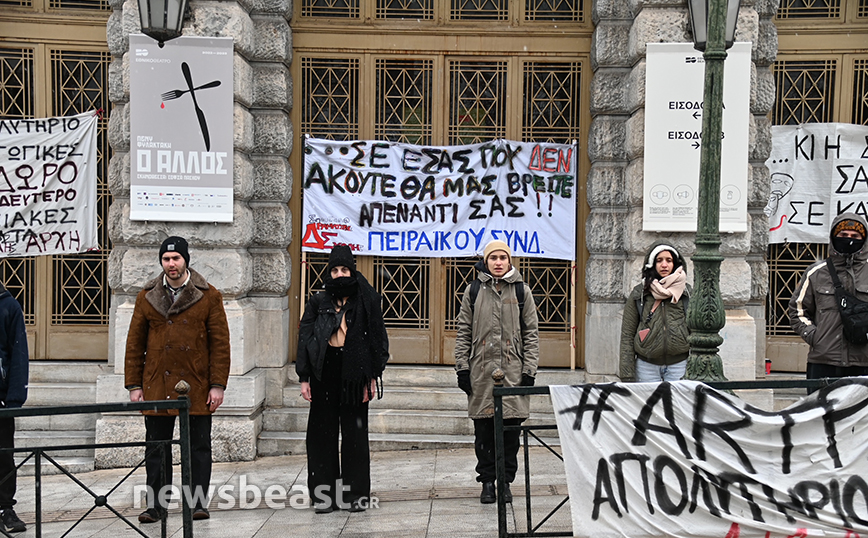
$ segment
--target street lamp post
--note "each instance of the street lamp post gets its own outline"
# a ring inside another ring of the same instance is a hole
[[[689,342],[690,347],[686,378],[701,381],[716,381],[725,380],[722,361],[717,352],[723,340],[719,333],[725,324],[725,313],[719,287],[721,257],[720,252],[719,216],[724,63],[727,56],[726,49],[732,45],[739,4],[739,0],[688,0],[695,48],[704,51],[705,73],[698,199],[699,203],[695,253],[692,259],[694,266],[694,288],[688,309],[687,320],[690,331]]]
[[[160,47],[163,48],[164,42],[181,36],[184,17],[187,7],[187,0],[138,0],[141,28],[143,33],[158,41]]]

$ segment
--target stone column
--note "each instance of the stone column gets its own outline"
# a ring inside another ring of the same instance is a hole
[[[144,283],[159,274],[158,247],[170,235],[184,236],[190,244],[191,266],[222,292],[230,328],[232,363],[225,400],[213,423],[212,444],[215,461],[251,460],[255,457],[257,437],[261,429],[261,411],[266,402],[279,402],[288,359],[289,290],[291,263],[287,250],[291,235],[291,215],[287,204],[291,193],[291,172],[288,161],[293,139],[289,116],[291,84],[288,67],[291,59],[291,34],[288,23],[291,12],[290,0],[194,1],[190,5],[190,18],[185,21],[184,35],[234,38],[234,184],[233,223],[132,222],[129,218],[130,168],[128,35],[140,32],[136,0],[115,0],[108,26],[108,46],[114,57],[110,72],[110,96],[113,106],[108,129],[113,154],[110,163],[109,185],[113,198],[108,221],[113,247],[109,260],[109,284],[112,290],[109,360],[115,373],[98,378],[97,402],[128,401],[123,382],[125,340],[136,295]],[[104,417],[97,422],[97,443],[144,440],[143,418],[132,415]],[[96,467],[131,466],[141,460],[143,449],[97,451]]]
[[[586,270],[588,301],[585,332],[596,336],[585,341],[585,362],[589,380],[610,379],[617,374],[621,318],[626,297],[640,280],[642,259],[652,243],[665,238],[688,259],[695,252],[694,233],[651,233],[642,231],[644,184],[645,56],[647,43],[692,42],[686,2],[675,0],[630,1],[598,0],[593,5],[594,34],[591,55],[594,76],[591,86],[591,126],[587,142],[591,167],[586,186],[590,213],[586,225],[586,244],[590,254]],[[753,42],[751,88],[749,233],[722,235],[721,293],[727,312],[727,324],[721,333],[725,340],[720,351],[726,375],[732,379],[754,379],[757,365],[763,361],[765,344],[763,299],[767,288],[767,266],[763,258],[767,242],[767,220],[762,213],[768,193],[768,171],[763,164],[770,150],[771,132],[766,116],[774,100],[774,87],[769,67],[777,51],[776,33],[771,20],[776,7],[771,5],[754,6],[753,0],[743,0],[735,40]],[[693,274],[688,269],[688,279],[692,284]]]

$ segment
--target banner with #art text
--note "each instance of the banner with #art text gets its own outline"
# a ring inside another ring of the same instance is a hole
[[[98,249],[97,228],[97,147],[98,115],[94,110],[74,116],[31,119],[0,119],[0,241],[0,257],[22,257],[29,256],[75,254]]]
[[[868,392],[868,377],[851,377],[826,386],[781,411],[762,411],[734,397],[694,381],[651,383],[615,383],[549,387],[565,462],[574,536],[601,538],[654,538],[664,536],[678,538],[855,538],[868,536]]]
[[[329,252],[334,244],[346,244],[357,253],[368,255],[428,257],[465,257],[479,254],[490,240],[499,239],[508,243],[515,256],[539,257],[569,260],[575,259],[577,147],[569,145],[501,140],[463,146],[425,146],[379,141],[334,141],[309,138],[304,141],[303,211],[302,250],[310,252]]]

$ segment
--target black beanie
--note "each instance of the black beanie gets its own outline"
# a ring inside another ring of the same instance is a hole
[[[356,268],[352,251],[347,245],[335,245],[330,253],[328,263],[326,270],[327,275],[331,273],[332,268],[339,266],[343,266],[350,269],[351,273],[355,274]]]
[[[172,236],[164,240],[159,251],[159,259],[162,260],[162,256],[167,252],[175,252],[181,255],[185,261],[186,264],[189,268],[190,259],[187,241],[183,238],[176,236]]]

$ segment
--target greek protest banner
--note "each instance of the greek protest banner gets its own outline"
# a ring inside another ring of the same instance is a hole
[[[836,123],[812,123],[799,125],[772,127],[772,152],[766,163],[770,172],[770,193],[765,212],[769,219],[769,243],[797,242],[806,243],[828,243],[831,223],[840,213],[853,212],[868,217],[868,126]]]
[[[813,535],[831,538],[855,538],[868,535],[868,377],[845,378],[778,412],[765,412],[698,382],[607,384],[550,387],[564,459],[575,536],[595,537],[806,538]]]
[[[499,239],[508,243],[516,256],[542,257],[571,260],[575,258],[576,168],[577,155],[575,146],[498,140],[481,144],[457,146],[421,146],[379,141],[334,141],[309,138],[304,141],[303,214],[303,250],[311,252],[329,252],[334,244],[346,244],[358,253],[387,256],[458,257],[480,254],[488,240]]]
[[[97,230],[97,145],[98,115],[94,110],[74,116],[37,119],[0,119],[0,238],[0,257],[16,257],[78,253],[98,249]]]

